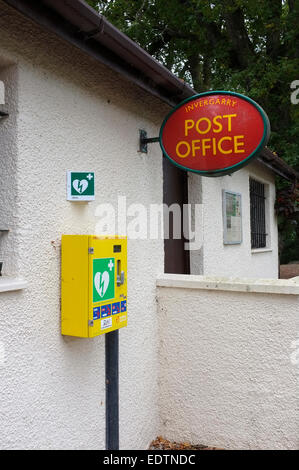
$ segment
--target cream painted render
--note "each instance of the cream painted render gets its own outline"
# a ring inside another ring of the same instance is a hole
[[[89,340],[62,337],[60,333],[60,242],[62,233],[94,233],[97,220],[95,210],[100,202],[110,202],[116,206],[118,195],[126,195],[128,204],[138,202],[145,204],[162,203],[162,158],[158,146],[151,146],[148,156],[138,153],[138,130],[145,127],[151,135],[156,135],[163,115],[169,110],[166,106],[74,49],[41,30],[1,4],[0,56],[5,64],[0,77],[6,84],[6,106],[11,116],[0,124],[1,152],[1,221],[12,231],[1,240],[1,251],[5,253],[4,275],[27,280],[28,288],[22,291],[0,293],[1,341],[5,348],[5,363],[0,365],[1,388],[0,395],[0,448],[105,448],[105,400],[104,337]],[[146,448],[159,430],[158,401],[158,356],[155,282],[157,274],[163,271],[163,240],[136,241],[131,240],[128,249],[128,296],[130,300],[130,320],[128,328],[120,333],[120,448]],[[66,173],[68,169],[78,170],[89,169],[96,172],[96,201],[88,204],[73,204],[66,201]]]
[[[1,388],[0,395],[0,440],[2,448],[105,448],[105,404],[104,337],[88,340],[62,337],[60,333],[60,241],[62,233],[94,233],[97,220],[95,212],[98,203],[111,203],[117,208],[117,197],[125,194],[128,203],[161,204],[163,199],[163,181],[161,152],[157,144],[150,145],[148,156],[138,153],[138,129],[145,128],[150,136],[157,136],[163,118],[169,110],[167,106],[124,80],[103,66],[29,22],[1,2],[0,77],[6,88],[6,108],[11,116],[0,124],[1,160],[1,223],[11,231],[0,239],[1,252],[4,257],[4,282],[0,300],[0,339],[5,349],[5,362],[0,365]],[[159,333],[156,303],[156,278],[164,269],[164,240],[130,240],[128,244],[128,277],[129,327],[120,332],[120,446],[126,449],[143,449],[162,431],[159,412]],[[222,247],[221,188],[232,189],[243,193],[244,233],[248,228],[248,175],[252,173],[266,179],[270,186],[271,207],[274,196],[273,175],[253,165],[233,176],[210,180],[190,175],[190,200],[205,204],[204,228],[205,242],[203,253],[192,253],[192,269],[221,275],[226,269],[250,276],[277,277],[277,236],[272,211],[271,246],[274,252],[251,254],[248,231],[241,247]],[[68,169],[76,170],[89,169],[96,172],[96,201],[88,204],[73,204],[66,201],[66,173]],[[4,292],[6,285],[12,287]]]
[[[194,174],[189,174],[189,200],[193,202],[201,202],[203,206],[203,249],[191,254],[191,274],[197,274],[259,278],[263,277],[278,278],[278,239],[277,220],[274,209],[275,199],[275,177],[273,173],[264,167],[258,162],[254,162],[241,171],[236,172],[231,175],[218,178],[201,178]],[[266,185],[265,186],[266,202],[265,200],[267,243],[266,248],[251,250],[250,205],[249,182],[250,177]],[[229,190],[241,194],[242,208],[242,243],[234,245],[223,245],[223,227],[222,190]]]
[[[163,339],[160,343],[160,409],[162,428],[161,434],[169,439],[204,443],[228,449],[299,449],[298,430],[299,426],[298,405],[298,334],[299,280],[258,280],[197,276],[188,276],[164,274],[157,279],[160,334]]]

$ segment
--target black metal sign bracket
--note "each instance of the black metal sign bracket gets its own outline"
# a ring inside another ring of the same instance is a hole
[[[3,111],[0,111],[0,119],[2,119],[9,116],[9,114]]]
[[[144,153],[148,153],[148,147],[147,147],[149,143],[159,142],[159,137],[152,138],[148,138],[147,136],[147,132],[144,130],[139,129],[139,152]]]

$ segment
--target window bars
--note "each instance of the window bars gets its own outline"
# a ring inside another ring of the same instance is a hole
[[[265,185],[253,179],[250,179],[250,208],[251,230],[251,248],[254,249],[261,248],[265,248],[267,243],[266,236],[267,236],[266,229],[265,199]]]

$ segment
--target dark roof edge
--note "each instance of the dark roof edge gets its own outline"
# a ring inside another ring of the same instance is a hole
[[[54,33],[61,38],[77,47],[92,57],[110,68],[149,93],[157,97],[171,106],[175,106],[180,102],[196,93],[189,85],[177,77],[133,41],[115,27],[104,17],[98,13],[82,0],[19,0],[2,0],[13,7],[21,13],[44,28]],[[287,180],[294,181],[299,180],[299,174],[269,149],[265,148],[257,159],[262,164]]]
[[[104,17],[98,13],[82,0],[35,0],[3,0],[4,2],[18,10],[23,15],[77,47],[148,92],[170,105],[173,106],[196,93],[187,83],[177,77],[133,41],[115,27]]]
[[[257,158],[258,161],[278,175],[292,182],[299,181],[299,173],[291,167],[281,158],[277,154],[272,152],[267,146]]]

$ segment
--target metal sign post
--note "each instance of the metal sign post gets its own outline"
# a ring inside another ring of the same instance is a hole
[[[105,335],[105,354],[106,394],[106,450],[119,450],[119,332],[116,330]]]

